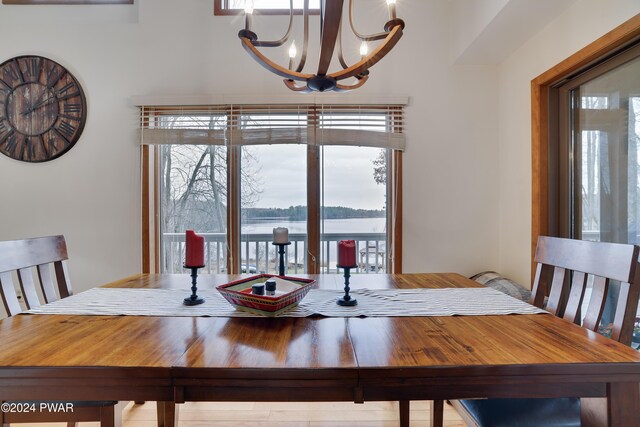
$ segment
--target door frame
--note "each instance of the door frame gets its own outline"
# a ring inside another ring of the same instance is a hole
[[[551,230],[549,217],[550,207],[554,202],[549,200],[557,196],[550,187],[549,182],[550,178],[554,178],[554,172],[550,171],[550,145],[558,141],[557,108],[551,101],[558,99],[558,94],[554,93],[561,82],[586,70],[604,61],[617,54],[640,39],[640,13],[630,19],[532,80],[531,84],[532,156],[532,212],[531,235],[531,275],[532,281],[535,270],[534,256],[538,235],[549,235]]]

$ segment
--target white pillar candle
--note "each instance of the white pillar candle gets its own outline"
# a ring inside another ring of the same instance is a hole
[[[277,244],[284,244],[289,243],[288,229],[283,227],[278,227],[273,229],[273,242]]]

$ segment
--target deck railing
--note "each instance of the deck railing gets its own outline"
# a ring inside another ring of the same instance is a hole
[[[353,273],[387,273],[386,233],[326,233],[321,235],[321,254],[318,262],[322,273],[337,273],[337,245],[340,240],[356,240],[358,267]],[[241,234],[241,268],[244,273],[277,273],[277,249],[272,243],[273,234]],[[205,273],[226,273],[227,246],[226,233],[201,233],[205,240]],[[182,266],[184,255],[185,233],[164,233],[162,244],[162,271],[168,273],[184,273]],[[307,272],[307,242],[305,233],[289,233],[291,244],[285,249],[285,266],[288,274],[299,274]]]

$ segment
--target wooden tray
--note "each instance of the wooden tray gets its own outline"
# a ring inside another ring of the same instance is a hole
[[[279,276],[267,274],[262,274],[221,285],[216,288],[230,304],[239,310],[247,311],[255,314],[272,317],[278,316],[279,314],[296,306],[306,295],[316,282],[315,280],[285,276]],[[257,283],[261,283],[272,277],[278,282],[277,293],[275,296],[257,295],[251,293],[252,285]],[[285,291],[281,292],[284,287]]]

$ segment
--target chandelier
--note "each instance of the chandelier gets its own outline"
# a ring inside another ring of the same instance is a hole
[[[303,73],[307,57],[307,52],[309,41],[309,0],[304,0],[303,8],[304,36],[302,51],[298,61],[296,63],[297,53],[295,42],[291,43],[289,50],[289,63],[287,68],[273,62],[257,48],[279,47],[288,42],[293,26],[293,0],[290,0],[290,12],[288,29],[282,39],[271,41],[260,40],[252,28],[253,4],[252,0],[245,0],[245,28],[239,31],[238,35],[246,51],[260,64],[268,70],[284,78],[285,85],[290,89],[297,92],[349,91],[360,87],[365,84],[369,77],[369,69],[391,51],[402,36],[405,25],[404,21],[396,16],[396,0],[386,0],[390,19],[385,23],[383,32],[367,35],[356,32],[353,21],[353,0],[349,0],[349,25],[355,37],[361,41],[360,50],[360,60],[352,65],[347,64],[343,55],[341,31],[344,0],[320,0],[320,55],[316,74]],[[341,70],[329,73],[329,68],[336,48]],[[369,52],[368,42],[382,40],[376,48]],[[351,84],[342,83],[347,79],[354,79]]]

